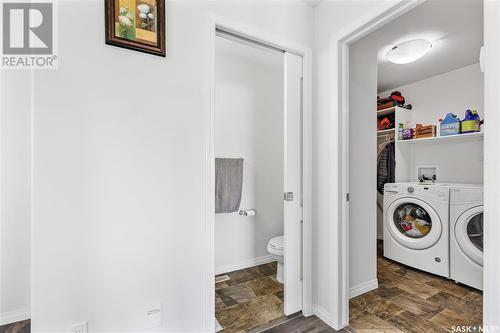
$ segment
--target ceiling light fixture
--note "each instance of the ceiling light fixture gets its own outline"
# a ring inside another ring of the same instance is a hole
[[[391,62],[397,64],[405,64],[413,62],[419,59],[425,55],[430,49],[432,45],[429,41],[422,39],[415,39],[398,44],[391,49],[387,54],[387,59]]]

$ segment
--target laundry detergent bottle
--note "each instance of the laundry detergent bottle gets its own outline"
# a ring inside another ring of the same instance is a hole
[[[466,110],[465,114],[465,118],[462,120],[461,125],[461,132],[464,133],[468,133],[479,132],[480,130],[480,118],[476,110]]]
[[[440,136],[444,136],[460,134],[460,131],[461,123],[457,116],[451,113],[448,113],[445,118],[441,121],[440,128]]]

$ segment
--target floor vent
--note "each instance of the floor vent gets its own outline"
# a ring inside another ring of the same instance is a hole
[[[230,280],[230,277],[227,275],[220,275],[215,277],[215,284],[220,283]]]
[[[215,323],[216,329],[215,331],[216,333],[222,331],[223,329],[223,328],[220,324],[216,318]]]

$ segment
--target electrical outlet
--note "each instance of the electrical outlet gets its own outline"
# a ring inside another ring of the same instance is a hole
[[[83,323],[76,324],[71,327],[70,332],[73,333],[88,333],[88,331],[87,326],[88,326],[87,322],[81,322]]]

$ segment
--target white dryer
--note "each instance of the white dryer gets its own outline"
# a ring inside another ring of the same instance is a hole
[[[450,185],[450,278],[456,281],[481,290],[483,289],[483,186],[465,185],[456,186]]]
[[[386,183],[384,189],[384,256],[411,267],[449,278],[449,188],[436,185],[424,185],[416,183]]]

